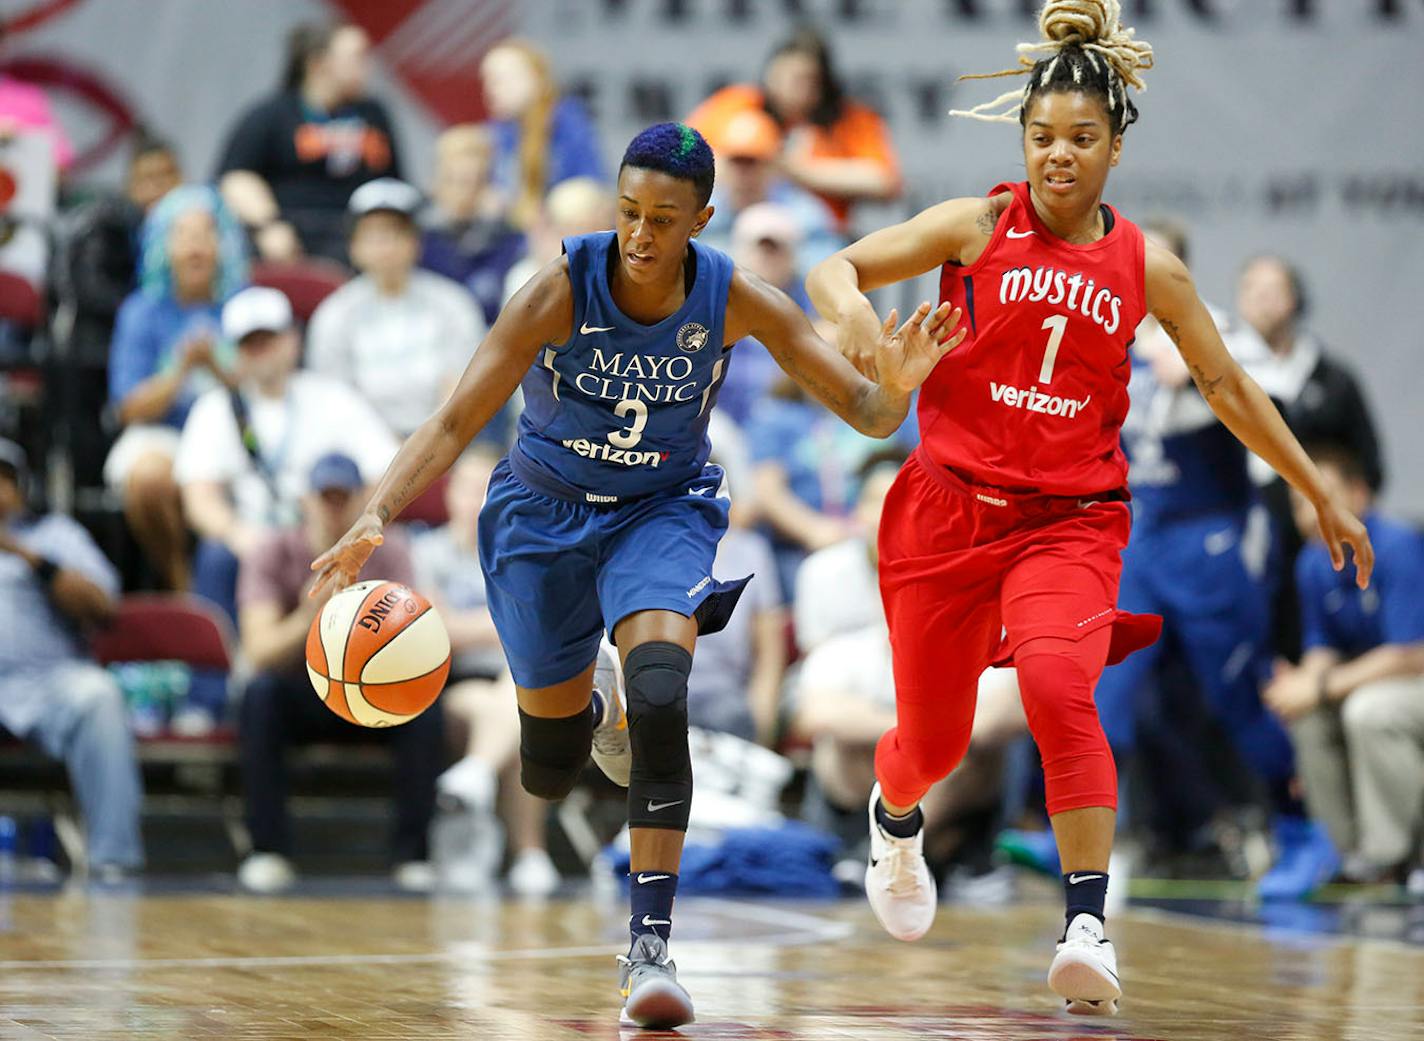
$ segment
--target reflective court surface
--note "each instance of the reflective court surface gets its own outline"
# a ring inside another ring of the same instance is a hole
[[[965,1041],[1268,1041],[1389,1041],[1424,1037],[1424,947],[1395,939],[1302,932],[1288,923],[1232,922],[1141,908],[1111,920],[1126,990],[1123,1015],[1108,1020],[1067,1017],[1042,983],[1062,918],[1050,902],[981,910],[943,906],[933,932],[917,945],[900,944],[881,933],[863,902],[800,904],[686,898],[679,900],[672,950],[697,1005],[698,1022],[673,1034],[618,1028],[615,955],[625,932],[621,900],[580,896],[538,904],[499,900],[418,900],[339,890],[274,899],[196,892],[154,892],[0,893],[0,1039],[258,1039],[611,1041],[635,1037],[765,1041],[931,1038]]]

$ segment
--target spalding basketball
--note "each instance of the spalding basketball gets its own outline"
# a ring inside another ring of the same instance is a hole
[[[449,637],[438,613],[424,597],[405,586],[392,581],[374,580],[355,584],[333,595],[313,621],[305,644],[308,673],[318,696],[329,709],[351,722],[373,729],[398,725],[416,717],[436,700],[447,679],[451,662]]]

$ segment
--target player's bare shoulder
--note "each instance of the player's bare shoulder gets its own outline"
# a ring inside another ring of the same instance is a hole
[[[567,342],[573,332],[574,312],[574,297],[567,256],[562,255],[541,268],[514,294],[501,312],[496,325],[512,325],[521,339],[532,337],[537,339],[537,343],[558,345]]]
[[[961,230],[964,238],[958,257],[959,262],[967,266],[977,261],[988,247],[992,239],[999,220],[1009,207],[1013,198],[1012,193],[1006,191],[987,198],[952,200],[963,205],[963,214],[966,221],[972,213],[972,230],[966,227]]]
[[[942,260],[950,260],[966,266],[976,262],[988,247],[1000,218],[1012,202],[1012,193],[1006,192],[990,197],[962,197],[946,200],[926,210],[915,220],[922,223],[929,235],[942,249]]]

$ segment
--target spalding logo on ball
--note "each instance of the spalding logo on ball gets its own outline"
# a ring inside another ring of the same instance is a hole
[[[396,726],[414,718],[435,701],[447,680],[451,662],[450,640],[439,614],[424,597],[401,584],[383,579],[358,583],[333,595],[313,621],[306,642],[307,670],[316,693],[329,709],[351,722],[373,728]]]

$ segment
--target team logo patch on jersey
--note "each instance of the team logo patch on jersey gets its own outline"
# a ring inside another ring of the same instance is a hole
[[[677,331],[675,339],[678,347],[685,352],[694,353],[703,349],[707,344],[710,333],[706,327],[696,322],[689,322],[682,325]]]

